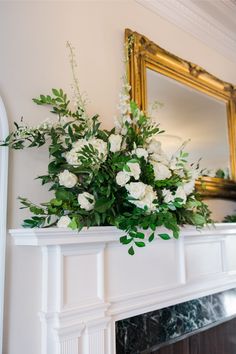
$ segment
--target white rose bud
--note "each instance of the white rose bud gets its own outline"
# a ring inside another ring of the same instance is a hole
[[[161,163],[153,162],[151,162],[153,167],[155,178],[155,180],[163,180],[167,179],[171,177],[171,172],[168,167]]]
[[[116,175],[116,183],[121,186],[123,186],[121,187],[125,186],[125,184],[129,182],[130,178],[129,174],[127,172],[121,171]]]
[[[127,165],[129,167],[130,171],[126,173],[130,174],[129,175],[129,176],[134,177],[135,180],[138,180],[141,172],[140,165],[138,163],[134,163],[128,162]]]
[[[83,192],[83,193],[78,194],[78,202],[81,208],[87,210],[85,211],[89,211],[93,209],[95,204],[95,199],[93,195],[87,192]]]
[[[69,224],[70,224],[71,220],[69,216],[63,216],[58,220],[57,225],[57,227],[62,228],[68,228]]]
[[[142,199],[144,197],[146,188],[146,184],[145,184],[142,182],[131,182],[125,186],[131,197],[135,199]]]
[[[110,147],[110,151],[114,153],[120,151],[121,147],[122,140],[122,136],[117,134],[111,134],[109,138]]]
[[[78,180],[76,175],[73,175],[75,174],[69,172],[68,170],[65,170],[58,175],[59,180],[59,184],[62,186],[65,186],[67,188],[72,188],[76,185]]]

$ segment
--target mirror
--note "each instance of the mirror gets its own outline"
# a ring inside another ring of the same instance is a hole
[[[6,220],[7,198],[7,186],[8,164],[8,148],[1,148],[0,151],[0,353],[2,353],[3,329],[3,323],[4,301],[4,290],[5,268],[5,259],[6,237]],[[4,105],[2,100],[0,96],[0,141],[5,139],[8,134],[9,134],[7,117]]]
[[[126,45],[128,56],[128,71],[132,97],[143,110],[150,112],[160,124],[161,129],[167,131],[159,138],[165,151],[168,151],[170,155],[175,152],[182,143],[189,139],[186,150],[190,153],[190,162],[195,162],[199,160],[203,176],[196,182],[196,186],[201,194],[208,196],[230,198],[236,199],[236,121],[236,91],[234,86],[215,77],[196,65],[179,58],[161,48],[143,36],[130,30],[126,30]],[[153,111],[153,104],[158,109]]]

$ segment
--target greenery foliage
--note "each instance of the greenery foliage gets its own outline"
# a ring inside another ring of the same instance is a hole
[[[77,81],[75,81],[75,97],[74,102],[70,102],[66,93],[61,89],[52,89],[51,95],[42,95],[32,100],[38,105],[48,107],[55,117],[54,121],[45,121],[37,127],[28,127],[22,122],[15,125],[15,130],[2,142],[2,146],[8,146],[14,149],[21,149],[33,147],[40,147],[47,142],[49,146],[49,159],[48,170],[46,174],[38,177],[43,185],[48,185],[49,190],[54,192],[54,198],[37,206],[26,198],[19,198],[23,208],[27,208],[34,216],[23,221],[23,226],[28,228],[58,226],[80,231],[84,227],[104,225],[113,225],[124,231],[124,236],[119,239],[121,243],[128,246],[128,253],[133,256],[136,247],[140,248],[151,242],[158,236],[164,240],[168,240],[172,237],[179,238],[180,225],[191,224],[200,228],[210,222],[210,214],[208,209],[194,190],[194,182],[198,174],[198,166],[187,162],[188,155],[184,150],[184,145],[171,157],[167,156],[163,150],[157,136],[162,133],[157,123],[153,122],[151,118],[139,109],[136,103],[129,98],[129,86],[125,83],[120,98],[120,114],[116,121],[115,126],[111,131],[102,130],[97,115],[89,118],[80,94]],[[74,71],[73,52],[72,57],[72,69]]]

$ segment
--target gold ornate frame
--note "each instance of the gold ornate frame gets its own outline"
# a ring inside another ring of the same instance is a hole
[[[180,58],[168,52],[144,36],[127,28],[125,31],[125,39],[127,54],[127,67],[128,77],[131,87],[131,97],[139,105],[141,109],[145,111],[147,106],[147,96],[146,69],[148,68],[184,84],[223,101],[226,103],[228,127],[228,135],[230,155],[231,171],[232,180],[227,180],[219,178],[209,177],[202,177],[196,182],[196,186],[200,193],[205,196],[229,198],[236,199],[236,105],[236,86],[226,82],[222,81],[199,66],[195,64]]]

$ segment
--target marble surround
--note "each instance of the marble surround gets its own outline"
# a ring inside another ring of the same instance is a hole
[[[150,353],[160,347],[181,339],[189,335],[213,326],[230,319],[236,316],[236,288],[222,292],[206,296],[196,299],[158,310],[153,311],[116,322],[116,354],[143,354]]]

